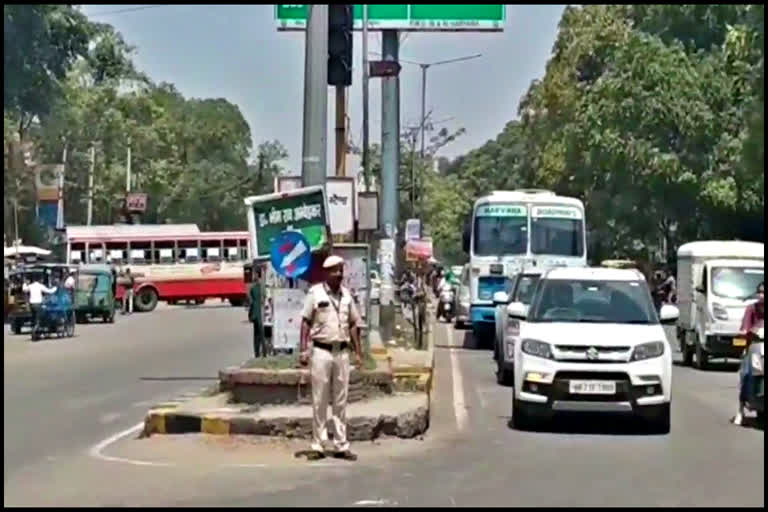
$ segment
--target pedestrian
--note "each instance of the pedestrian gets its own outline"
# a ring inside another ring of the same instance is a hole
[[[354,350],[357,367],[362,365],[362,353],[359,334],[360,316],[349,291],[342,285],[344,260],[338,256],[329,256],[323,264],[326,274],[326,282],[314,285],[309,289],[302,315],[300,358],[302,365],[310,364],[313,418],[313,440],[308,460],[318,460],[325,457],[325,446],[328,442],[327,419],[327,410],[330,399],[332,410],[331,424],[333,428],[333,457],[356,461],[357,456],[351,452],[346,430],[347,426],[346,410],[348,395],[350,367],[350,350]],[[309,350],[311,341],[311,355]]]
[[[69,293],[72,303],[74,304],[74,298],[76,282],[75,275],[75,271],[71,270],[68,274],[64,282],[64,286],[65,290]]]
[[[263,305],[262,300],[262,286],[260,280],[261,276],[260,269],[253,267],[252,274],[252,282],[250,286],[247,298],[248,306],[248,319],[253,325],[253,341],[254,357],[266,357],[266,351],[264,331],[264,327],[262,317],[262,309]]]
[[[43,294],[52,294],[56,292],[56,287],[50,288],[41,283],[39,279],[35,279],[32,283],[28,281],[23,284],[23,291],[29,293],[29,302],[31,315],[31,319],[33,331],[35,330],[39,318],[39,314],[43,301]]]
[[[131,268],[126,268],[125,273],[125,291],[123,299],[123,313],[129,315],[133,313],[133,306],[134,292],[135,280],[131,272]]]

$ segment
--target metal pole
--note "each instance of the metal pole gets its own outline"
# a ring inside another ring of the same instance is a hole
[[[393,254],[386,255],[391,264],[382,275],[382,282],[380,316],[381,335],[383,340],[388,341],[394,338],[395,309],[394,300],[394,285],[393,278],[398,275],[397,269],[398,263],[395,249],[397,242],[397,236],[399,196],[398,189],[399,159],[399,81],[397,77],[384,77],[382,81],[382,139],[381,217],[384,230],[384,238],[387,242],[382,241]],[[382,35],[383,57],[384,61],[397,61],[399,50],[398,32],[394,30],[385,30]]]
[[[58,177],[58,197],[56,229],[60,230],[64,228],[64,199],[63,195],[64,183],[64,178],[66,170],[68,151],[68,144],[65,142],[62,159],[63,163],[61,170]]]
[[[362,155],[362,162],[366,191],[370,192],[372,189],[368,158],[369,160],[369,80],[368,57],[368,4],[362,6],[363,12],[362,39],[363,81],[362,86],[363,104]]]
[[[346,139],[346,88],[343,86],[336,86],[336,100],[335,104],[336,124],[336,176],[342,177],[346,175],[346,154],[347,150]]]
[[[425,111],[426,105],[426,87],[427,71],[430,65],[421,65],[422,73],[422,80],[421,103],[421,124],[420,128],[421,132],[421,141],[420,156],[423,161],[425,150],[425,119],[426,115]]]
[[[131,140],[129,137],[127,146],[126,177],[126,191],[128,194],[131,190]]]
[[[87,220],[87,225],[92,225],[93,205],[93,194],[94,182],[95,160],[95,146],[92,142],[90,154],[90,165],[88,179],[88,187]]]
[[[327,78],[328,42],[328,5],[310,4],[308,8],[308,17],[305,44],[305,63],[302,158],[302,176],[303,186],[326,185],[327,136],[327,95],[328,89]]]

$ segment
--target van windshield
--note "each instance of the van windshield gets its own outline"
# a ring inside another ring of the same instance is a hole
[[[751,268],[723,267],[716,267],[712,269],[712,292],[715,296],[726,298],[744,300],[749,298],[755,294],[757,287],[764,280],[764,269],[759,267]]]

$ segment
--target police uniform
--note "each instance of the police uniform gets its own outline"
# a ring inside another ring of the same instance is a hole
[[[337,295],[333,293],[326,282],[311,287],[306,298],[302,316],[310,325],[310,338],[312,343],[310,368],[312,392],[313,422],[313,434],[312,451],[324,452],[324,444],[328,443],[327,420],[327,409],[330,401],[332,406],[333,447],[336,452],[345,452],[350,450],[346,432],[347,419],[346,414],[350,368],[350,353],[353,348],[350,335],[350,327],[359,326],[361,318],[349,290],[341,286]],[[326,268],[334,266],[334,260],[325,263]],[[339,257],[337,264],[344,263]]]

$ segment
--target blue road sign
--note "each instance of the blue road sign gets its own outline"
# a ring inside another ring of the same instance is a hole
[[[284,231],[274,238],[272,243],[270,252],[272,265],[276,272],[284,277],[293,278],[304,274],[309,268],[312,260],[310,247],[309,243],[302,233],[297,231]]]

